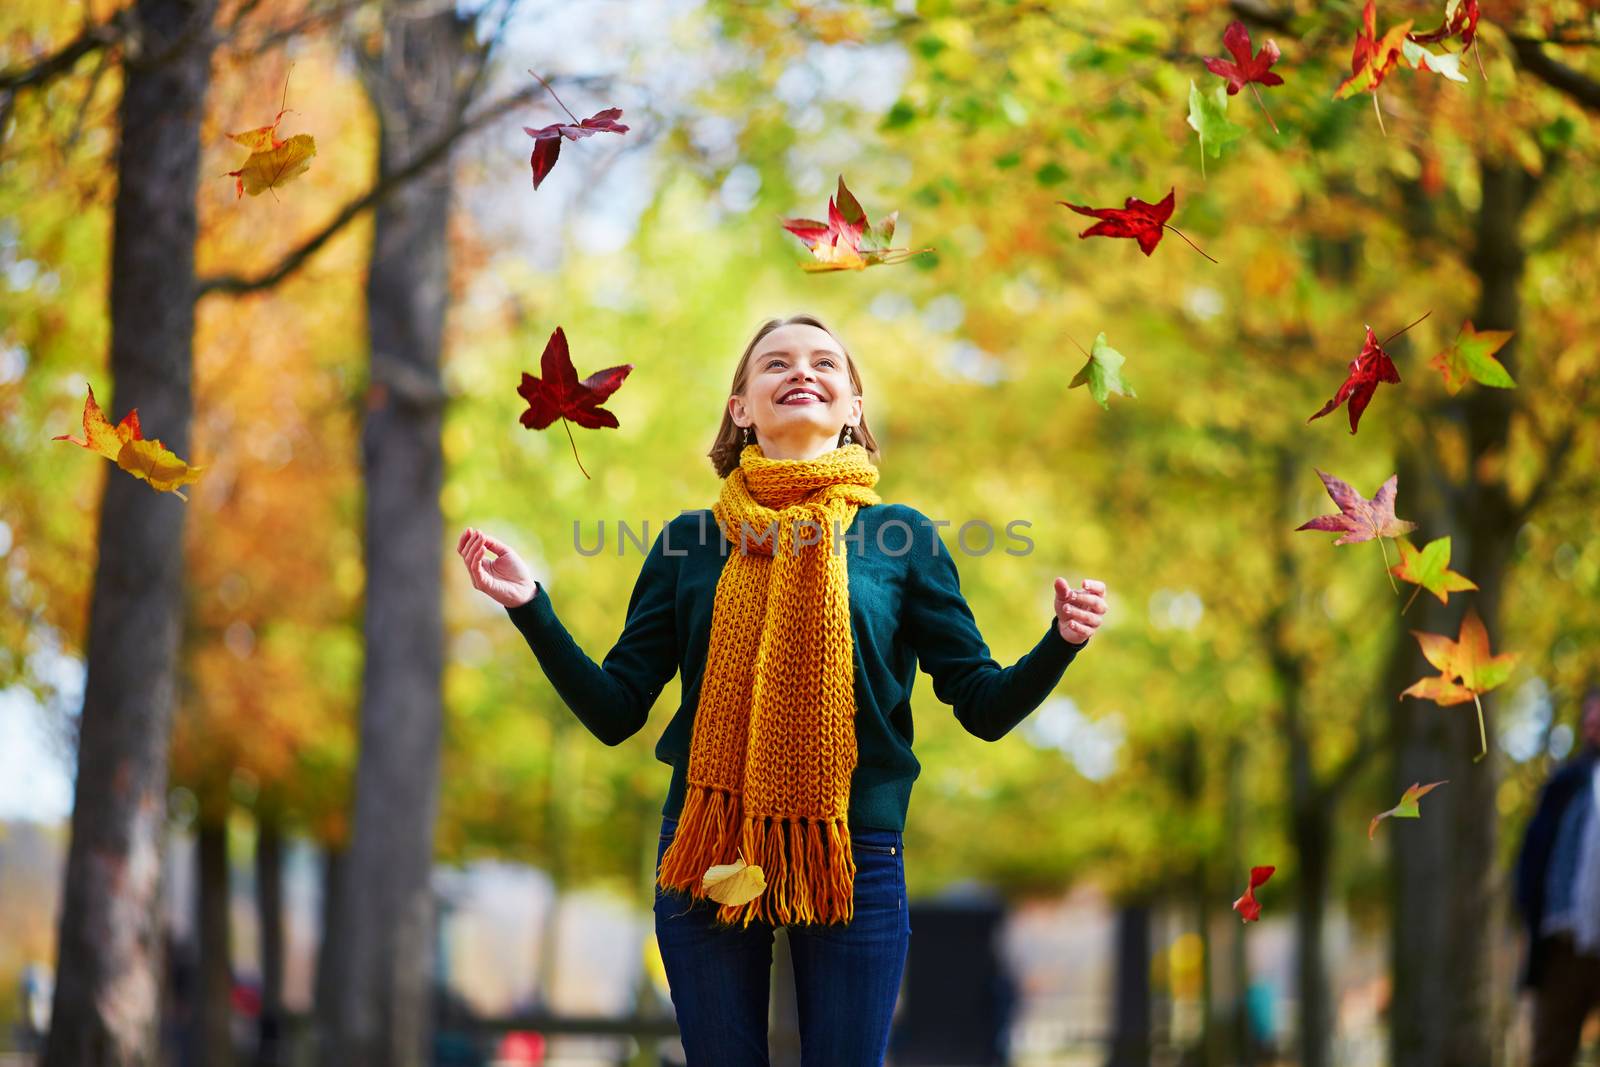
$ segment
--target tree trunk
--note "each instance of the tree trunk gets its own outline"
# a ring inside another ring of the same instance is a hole
[[[1492,948],[1501,909],[1494,890],[1497,758],[1474,764],[1480,746],[1475,710],[1471,705],[1448,707],[1406,698],[1393,716],[1394,796],[1413,783],[1449,779],[1450,785],[1429,796],[1432,834],[1392,834],[1392,1061],[1413,1067],[1487,1067],[1497,1061],[1498,1003],[1493,985]],[[1409,514],[1430,536],[1452,536],[1453,567],[1477,581],[1479,590],[1452,598],[1448,607],[1422,596],[1398,636],[1389,667],[1389,690],[1395,693],[1436,670],[1424,660],[1410,629],[1455,635],[1468,603],[1477,607],[1497,651],[1499,606],[1517,521],[1503,481],[1479,475],[1503,456],[1514,400],[1506,390],[1468,388],[1445,415],[1467,434],[1466,479],[1455,481],[1431,448],[1406,449],[1399,462],[1401,492],[1410,494]],[[1478,329],[1515,330],[1520,324],[1518,288],[1524,264],[1519,225],[1533,189],[1532,179],[1513,163],[1480,160],[1482,195],[1472,265],[1482,283],[1474,324]],[[1498,355],[1514,375],[1515,338]],[[1488,736],[1492,738],[1492,695],[1482,697]]]
[[[45,1067],[155,1063],[162,953],[158,910],[166,807],[167,759],[182,608],[183,501],[107,466],[98,522],[96,569],[88,623],[86,689],[80,725],[71,842],[63,891],[53,1023],[43,1060]],[[114,419],[136,406],[143,425],[181,456],[189,456],[196,206],[200,124],[210,71],[212,0],[139,0],[133,12],[139,33],[124,63],[110,285],[112,394],[97,398]]]
[[[312,1015],[319,1042],[326,1042],[333,1031],[335,998],[332,992],[344,985],[339,965],[343,958],[342,941],[338,933],[337,913],[341,896],[345,852],[340,848],[326,844],[322,853],[321,890],[319,933],[314,980]]]
[[[1113,1014],[1111,1040],[1107,1067],[1148,1067],[1151,1061],[1152,1004],[1150,976],[1151,954],[1151,909],[1146,903],[1123,903],[1117,912]]]
[[[281,826],[271,816],[258,820],[256,848],[256,899],[260,945],[261,990],[256,1063],[257,1067],[283,1067],[283,1050],[282,1046],[284,943],[283,900],[283,838]]]
[[[233,1051],[231,1033],[233,984],[230,927],[230,887],[228,857],[228,838],[224,805],[222,810],[207,813],[200,824],[197,839],[198,938],[200,950],[199,1013],[199,1037],[200,1061],[205,1067],[232,1067]]]
[[[1330,1062],[1331,1025],[1329,984],[1323,936],[1331,871],[1332,828],[1330,811],[1324,805],[1315,805],[1295,813],[1292,825],[1298,893],[1296,920],[1296,965],[1300,1067],[1326,1067]]]
[[[1298,893],[1296,916],[1296,990],[1299,1012],[1297,1031],[1301,1067],[1327,1067],[1330,1054],[1330,1005],[1323,936],[1332,865],[1332,817],[1338,801],[1339,781],[1320,782],[1313,759],[1314,729],[1304,704],[1309,663],[1289,632],[1290,604],[1286,596],[1271,610],[1265,632],[1279,696],[1286,757],[1290,839],[1293,846]],[[1280,448],[1276,472],[1277,519],[1272,535],[1278,588],[1287,591],[1301,587],[1290,541],[1295,497],[1294,486],[1302,469],[1301,459],[1292,449]]]
[[[434,908],[430,886],[439,766],[443,629],[441,610],[443,522],[438,500],[442,480],[440,355],[448,289],[447,232],[451,179],[447,162],[385,200],[376,211],[367,292],[371,366],[363,436],[366,507],[366,647],[352,833],[337,909],[341,980],[332,990],[331,1030],[321,1049],[326,1067],[418,1067],[430,1061]],[[470,22],[453,11],[400,4],[387,21],[379,54],[360,56],[366,86],[378,119],[380,174],[396,171],[455,122],[470,50]]]

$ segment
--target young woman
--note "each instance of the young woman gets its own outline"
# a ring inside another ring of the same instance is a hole
[[[865,422],[860,374],[843,344],[815,317],[766,321],[745,349],[710,457],[724,486],[713,508],[679,515],[656,537],[633,592],[622,634],[600,665],[577,646],[555,615],[549,595],[511,548],[472,527],[457,542],[474,586],[505,607],[559,694],[596,737],[613,746],[636,732],[674,670],[682,672],[682,703],[657,744],[656,756],[673,768],[658,847],[656,929],[689,1067],[767,1064],[768,983],[774,927],[788,927],[795,972],[803,1063],[810,1067],[882,1064],[909,939],[902,836],[911,787],[918,774],[909,701],[919,662],[968,732],[997,741],[1042,702],[1104,618],[1108,592],[1100,581],[1054,579],[1054,612],[1032,651],[1005,669],[991,658],[959,586],[955,563],[932,521],[912,507],[884,503],[875,492],[877,446]],[[702,883],[708,868],[740,861],[761,867],[766,887],[744,902],[718,904]]]

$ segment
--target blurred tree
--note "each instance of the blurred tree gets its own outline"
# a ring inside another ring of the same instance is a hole
[[[366,293],[370,372],[362,435],[365,507],[365,650],[352,831],[331,933],[337,978],[331,982],[320,1055],[327,1067],[418,1067],[431,1061],[434,912],[431,878],[437,806],[444,632],[439,579],[443,571],[441,415],[446,398],[439,371],[449,290],[448,229],[453,171],[442,163],[377,207]],[[471,17],[401,0],[389,6],[381,33],[355,44],[366,90],[377,118],[379,177],[399,170],[461,121],[477,90],[489,50],[474,41]]]
[[[158,907],[166,807],[167,755],[181,620],[183,501],[108,469],[99,513],[98,556],[89,620],[86,695],[81,719],[71,843],[60,922],[59,952],[51,1031],[42,1062],[51,1066],[154,1063],[162,955]],[[208,0],[141,0],[120,17],[138,32],[123,52],[110,294],[110,364],[116,390],[104,399],[117,414],[137,406],[144,425],[181,456],[189,456],[194,257],[200,122],[209,78],[215,5]]]

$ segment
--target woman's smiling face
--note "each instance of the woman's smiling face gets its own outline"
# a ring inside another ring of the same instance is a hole
[[[748,364],[743,414],[763,438],[795,438],[819,435],[837,435],[843,426],[860,421],[860,399],[855,397],[847,362],[838,344],[828,332],[808,324],[790,324],[775,329],[760,340]]]

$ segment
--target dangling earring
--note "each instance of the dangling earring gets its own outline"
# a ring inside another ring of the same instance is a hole
[[[841,447],[850,445],[852,441],[852,426],[846,425],[844,429]]]
[[[747,426],[743,428],[743,445],[748,446],[754,443],[754,436],[752,428]]]

